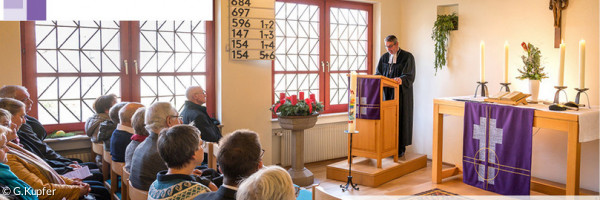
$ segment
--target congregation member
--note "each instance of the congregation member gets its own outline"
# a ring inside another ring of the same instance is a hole
[[[207,186],[211,183],[206,179],[203,180],[209,182],[204,182],[197,176],[193,175],[196,166],[201,164],[204,157],[203,142],[200,138],[200,133],[197,128],[189,125],[177,125],[168,129],[164,129],[161,133],[157,143],[159,155],[167,166],[168,170],[158,172],[157,177],[150,187],[148,195],[148,199],[153,200],[159,200],[176,199],[181,200],[192,199],[202,193],[211,192]]]
[[[112,160],[118,162],[125,162],[125,153],[127,147],[131,141],[131,137],[133,136],[134,130],[132,127],[132,117],[138,108],[145,107],[139,103],[130,102],[120,109],[119,114],[120,123],[118,124],[116,129],[113,133],[110,140],[111,146],[111,151]]]
[[[110,118],[108,114],[110,109],[113,105],[117,103],[117,96],[114,94],[107,95],[103,95],[97,98],[94,103],[93,108],[96,113],[85,122],[84,130],[87,136],[90,137],[93,143],[98,143],[103,142],[98,140],[98,135],[100,124],[106,121],[110,121]],[[102,155],[96,155],[95,161],[98,166],[100,166],[102,162]]]
[[[136,111],[132,117],[132,127],[134,130],[134,134],[131,138],[131,142],[127,146],[125,154],[125,167],[127,172],[131,172],[131,164],[133,156],[135,152],[136,147],[147,138],[149,134],[145,127],[144,114],[145,116],[145,107],[141,107]]]
[[[217,158],[218,167],[223,174],[224,178],[223,183],[216,192],[201,194],[194,199],[196,200],[235,200],[239,183],[244,179],[248,177],[263,167],[262,158],[264,152],[261,148],[258,134],[252,131],[246,130],[238,130],[224,137],[220,142],[220,146]]]
[[[162,129],[171,127],[183,123],[176,110],[169,102],[156,102],[146,108],[145,118],[146,128],[149,133],[149,135],[143,142],[139,144],[135,150],[136,154],[133,156],[131,164],[130,179],[132,186],[140,190],[148,191],[150,186],[155,179],[156,181],[156,176],[159,171],[167,170],[167,167],[160,157],[157,147],[157,143],[159,135]]]
[[[69,179],[61,175],[57,172],[41,158],[35,154],[12,142],[18,137],[15,133],[7,135],[8,146],[7,164],[15,175],[29,185],[34,189],[43,190],[53,190],[53,193],[45,193],[38,195],[39,199],[74,199],[84,198],[86,194],[91,194],[96,199],[106,199],[110,196],[108,191],[100,181],[86,180],[82,181]],[[8,110],[11,116],[9,124],[14,123],[17,129],[21,128],[25,123],[24,113],[25,111],[25,104],[17,100],[10,98],[0,98],[0,108]],[[8,116],[4,117],[0,117],[2,122],[8,120]]]
[[[398,124],[399,128],[398,147],[398,156],[401,157],[405,154],[406,146],[413,144],[412,143],[413,111],[413,84],[415,80],[416,69],[414,56],[411,53],[399,48],[398,39],[393,35],[389,35],[384,40],[387,51],[379,60],[375,75],[381,75],[393,79],[399,86],[399,111]],[[384,99],[394,99],[394,88],[384,88]]]
[[[8,141],[6,135],[9,134],[16,134],[14,131],[2,125],[0,125],[0,190],[4,192],[1,193],[11,200],[16,200],[20,199],[25,200],[36,200],[39,198],[35,195],[28,193],[24,192],[28,190],[31,191],[32,189],[29,185],[18,178],[11,170],[9,166],[4,163],[8,163],[7,155],[8,149],[7,145]],[[4,109],[0,109],[0,124],[3,124],[4,122],[8,121],[7,118],[10,118],[10,113]]]
[[[263,200],[267,199],[288,200],[292,200],[296,199],[294,186],[290,175],[286,170],[278,166],[268,166],[261,169],[246,179],[240,184],[236,197],[237,200]]]
[[[86,178],[89,180],[102,181],[103,177],[95,163],[84,163],[78,159],[72,159],[66,158],[54,151],[51,147],[44,143],[42,138],[45,138],[46,132],[41,123],[33,117],[26,115],[27,112],[31,111],[31,107],[34,102],[30,99],[30,95],[25,87],[16,85],[7,85],[0,88],[0,98],[10,98],[15,99],[23,103],[25,108],[23,115],[24,115],[25,123],[17,130],[18,138],[15,142],[44,160],[58,172],[62,174],[72,171],[75,168],[79,168],[83,165],[88,166],[93,176]]]
[[[119,113],[120,109],[124,107],[129,102],[120,102],[115,104],[110,108],[109,113],[110,120],[105,121],[100,124],[98,135],[98,140],[103,142],[104,144],[104,149],[105,151],[109,151],[112,149],[110,148],[111,142],[111,137],[113,133],[117,128],[117,127],[120,122]]]
[[[200,86],[190,86],[186,91],[186,95],[187,101],[185,101],[181,115],[183,119],[183,123],[188,124],[193,123],[195,127],[199,129],[202,134],[202,140],[205,141],[218,143],[222,136],[218,127],[219,122],[208,115],[206,107],[202,106],[206,101],[207,98],[205,90]]]

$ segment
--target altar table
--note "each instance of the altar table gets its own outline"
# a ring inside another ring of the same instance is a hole
[[[579,126],[580,120],[579,115],[572,112],[558,112],[535,109],[534,116],[533,127],[544,128],[567,132],[568,136],[567,155],[566,186],[566,190],[552,186],[540,181],[536,181],[532,180],[531,186],[532,190],[541,190],[545,193],[558,194],[575,195],[579,194],[580,182],[580,168],[581,146]],[[432,182],[437,184],[441,183],[443,178],[460,174],[462,170],[457,167],[449,168],[451,169],[442,170],[443,125],[443,120],[444,114],[458,116],[464,116],[464,112],[465,102],[454,100],[456,98],[434,98],[433,121],[433,140],[432,163]]]

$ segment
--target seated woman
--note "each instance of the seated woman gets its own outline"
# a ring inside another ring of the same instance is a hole
[[[126,149],[125,158],[125,167],[128,172],[131,172],[131,169],[130,169],[133,156],[135,155],[135,150],[139,144],[145,140],[149,135],[148,131],[145,129],[145,125],[146,125],[144,120],[145,112],[145,108],[143,107],[137,110],[132,117],[132,127],[134,130],[134,134],[131,138],[132,141],[129,144]]]
[[[246,179],[240,184],[236,196],[236,200],[260,200],[267,199],[290,200],[296,199],[295,192],[291,177],[286,170],[278,166],[267,166],[269,167],[264,167]]]
[[[197,128],[189,125],[177,125],[167,129],[163,130],[160,134],[157,144],[159,154],[167,166],[168,170],[158,172],[156,180],[151,184],[148,195],[148,200],[159,199],[192,199],[202,193],[210,192],[210,189],[205,185],[198,183],[197,177],[193,175],[194,170],[196,166],[202,163],[204,156],[204,152],[202,146],[203,143],[200,138],[200,133]]]
[[[9,134],[7,137],[8,144],[7,165],[11,167],[15,175],[36,190],[51,191],[38,194],[38,199],[63,199],[63,198],[76,200],[90,193],[97,199],[110,199],[110,195],[107,189],[103,187],[102,183],[95,181],[91,181],[87,183],[77,180],[73,180],[60,175],[49,165],[42,159],[33,153],[26,150],[10,141],[14,140],[18,136],[15,134]],[[4,115],[0,117],[0,122],[7,124],[13,123],[17,131],[25,122],[25,105],[20,101],[10,98],[0,98],[0,108],[8,110],[11,116]]]
[[[6,135],[10,134],[14,134],[14,131],[1,125],[0,126],[0,190],[2,190],[4,195],[6,195],[11,200],[15,199],[30,200],[36,200],[39,198],[37,196],[24,191],[33,191],[33,189],[26,183],[21,180],[11,171],[9,166],[3,163],[8,162],[6,155],[8,148],[6,144],[8,143]],[[0,115],[4,115],[9,114],[6,110],[0,108]]]
[[[94,103],[93,108],[96,113],[85,122],[85,132],[89,138],[90,137],[92,142],[97,143],[102,142],[97,139],[100,125],[103,122],[111,120],[108,114],[110,109],[113,105],[117,103],[117,96],[114,94],[110,94],[108,95],[103,95],[97,98]],[[97,165],[101,167],[102,160],[102,156],[97,155],[95,159]]]

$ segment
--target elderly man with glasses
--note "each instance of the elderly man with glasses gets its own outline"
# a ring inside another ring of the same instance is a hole
[[[218,142],[222,136],[218,127],[217,128],[218,121],[210,117],[206,111],[206,107],[201,106],[206,103],[207,96],[205,90],[200,86],[192,86],[187,89],[186,92],[187,101],[185,103],[181,114],[183,118],[183,123],[188,124],[193,122],[195,127],[199,129],[201,133],[201,138],[203,141],[214,142]]]

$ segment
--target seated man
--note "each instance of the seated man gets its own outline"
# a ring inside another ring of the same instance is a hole
[[[252,131],[246,130],[238,130],[224,137],[220,142],[220,148],[217,157],[217,161],[220,170],[224,176],[223,185],[215,192],[201,194],[194,199],[198,200],[235,200],[237,188],[241,181],[261,169],[263,165],[262,160],[263,151],[260,144],[258,134]]]
[[[157,178],[150,187],[148,195],[148,199],[181,199],[179,200],[192,199],[202,193],[211,192],[208,187],[210,181],[203,183],[193,174],[195,167],[201,163],[204,157],[202,145],[203,143],[200,139],[200,132],[195,127],[188,125],[177,125],[168,129],[164,129],[160,134],[157,144],[160,156],[169,169],[157,173]]]
[[[100,124],[98,135],[98,141],[102,141],[104,145],[104,150],[110,152],[111,148],[110,149],[111,141],[111,137],[120,122],[119,113],[120,109],[124,107],[129,102],[121,102],[115,104],[110,108],[109,113],[110,120],[105,121]]]
[[[150,134],[143,142],[139,144],[135,151],[136,153],[132,159],[130,175],[130,179],[132,186],[140,190],[148,191],[150,186],[155,179],[158,172],[160,171],[167,170],[167,167],[160,157],[157,147],[157,143],[160,132],[162,129],[171,127],[182,123],[175,108],[168,102],[156,102],[147,108],[145,116],[146,128]]]
[[[133,115],[137,109],[143,107],[143,105],[139,103],[132,103],[134,102],[126,104],[123,108],[120,109],[119,114],[120,123],[118,124],[116,129],[113,133],[110,140],[111,146],[111,151],[112,160],[118,162],[125,162],[125,153],[127,146],[131,142],[131,138],[134,132],[131,120]]]
[[[186,91],[186,96],[188,100],[185,103],[181,115],[183,118],[183,123],[188,124],[194,121],[194,126],[198,128],[202,134],[202,140],[210,142],[218,142],[222,136],[219,129],[216,125],[219,122],[211,118],[210,118],[206,110],[206,107],[202,106],[206,101],[206,94],[202,87],[198,86],[191,86]]]
[[[25,149],[35,154],[44,160],[59,173],[63,174],[71,171],[75,168],[81,167],[80,164],[88,166],[91,170],[93,176],[88,178],[88,180],[95,180],[102,181],[102,174],[97,170],[98,166],[94,163],[81,163],[82,160],[66,158],[57,153],[42,140],[46,137],[46,132],[41,123],[33,117],[26,115],[26,123],[21,126],[17,132],[19,141]],[[31,107],[34,102],[29,98],[30,95],[25,87],[16,85],[7,85],[0,88],[0,97],[5,98],[12,98],[22,102],[25,104],[25,111],[27,112],[31,111]]]

